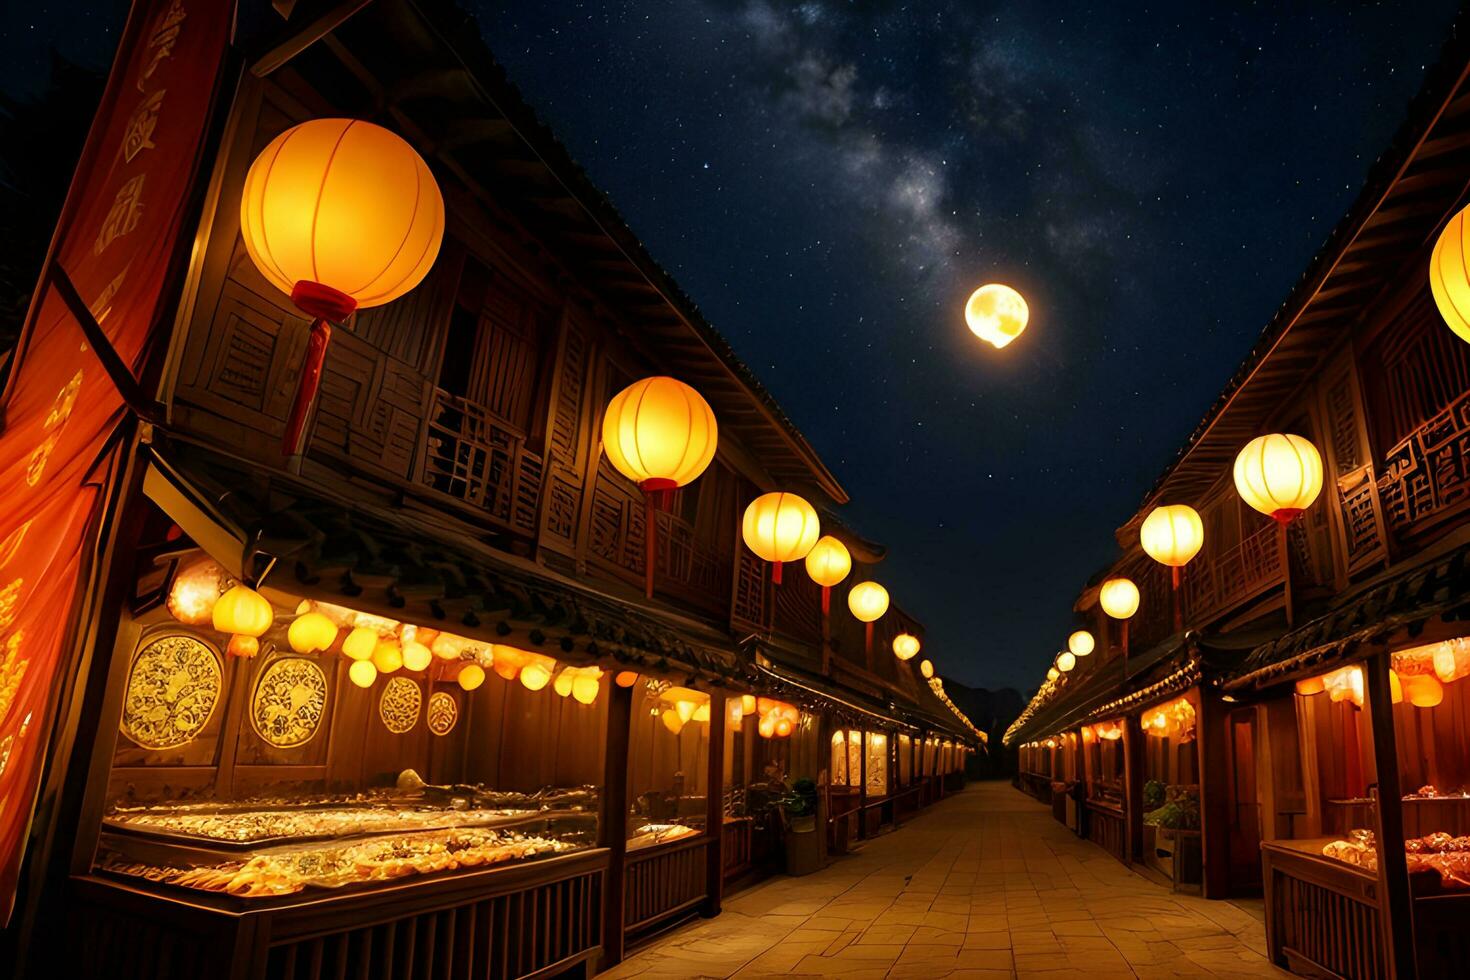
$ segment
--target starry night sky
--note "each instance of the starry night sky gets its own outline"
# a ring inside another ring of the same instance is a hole
[[[487,42],[534,107],[786,409],[852,494],[847,521],[891,550],[878,574],[900,604],[928,625],[927,649],[942,672],[972,685],[1034,687],[1071,625],[1071,605],[1085,580],[1117,554],[1112,536],[1192,429],[1356,194],[1446,37],[1456,6],[1448,0],[1374,4],[802,3],[755,1],[462,3],[475,8]],[[10,94],[33,92],[54,43],[74,59],[106,64],[117,21],[41,4],[8,16],[0,40],[0,85]],[[964,298],[987,280],[1016,285],[1032,307],[1028,332],[1002,352],[977,342],[962,323]]]

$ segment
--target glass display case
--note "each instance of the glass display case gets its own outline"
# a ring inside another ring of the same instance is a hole
[[[598,837],[598,794],[606,718],[603,672],[593,666],[561,664],[548,657],[234,582],[217,564],[195,553],[173,562],[164,605],[137,616],[94,868],[104,874],[252,900],[528,861],[594,847]]]
[[[629,743],[627,849],[631,851],[696,836],[706,830],[711,699],[709,694],[655,680],[646,680],[635,690]]]

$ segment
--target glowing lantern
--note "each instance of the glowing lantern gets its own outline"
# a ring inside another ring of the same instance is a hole
[[[486,676],[484,669],[476,663],[465,663],[459,670],[456,680],[459,685],[464,691],[473,691],[482,685]]]
[[[464,649],[469,645],[469,641],[450,633],[440,632],[430,640],[424,640],[422,634],[427,631],[420,630],[419,641],[429,643],[432,654],[440,659],[449,660],[459,660]]]
[[[404,665],[404,660],[401,647],[396,641],[390,638],[384,638],[375,645],[372,655],[371,660],[379,673],[393,673]]]
[[[793,723],[789,718],[781,717],[775,720],[773,730],[776,737],[788,737],[793,730]]]
[[[926,679],[931,679],[934,675],[934,669],[932,663],[929,659],[924,659],[920,664],[920,674]]]
[[[1144,551],[1156,561],[1167,566],[1178,568],[1184,566],[1198,554],[1203,542],[1203,525],[1199,514],[1186,504],[1156,506],[1145,519],[1140,529],[1140,539]]]
[[[1077,630],[1068,637],[1068,651],[1078,658],[1090,655],[1095,650],[1095,641],[1093,635],[1088,630]]]
[[[1470,257],[1467,253],[1466,211],[1462,210],[1453,216],[1438,238],[1431,253],[1429,273],[1431,291],[1438,310],[1449,328],[1463,340],[1470,341],[1470,278],[1466,271],[1470,266]]]
[[[1323,477],[1322,459],[1314,445],[1304,437],[1288,434],[1269,434],[1252,440],[1239,452],[1234,465],[1234,481],[1238,492],[1248,505],[1284,525],[1295,518],[1314,502],[1322,489]]]
[[[1060,673],[1055,666],[1049,668],[1046,675],[1047,681],[1054,682],[1060,677]]]
[[[524,666],[530,661],[530,655],[515,648],[497,644],[492,646],[491,653],[493,660],[493,668],[498,675],[508,681],[515,680]]]
[[[821,536],[804,560],[807,573],[822,588],[821,606],[824,617],[829,614],[831,588],[841,583],[850,572],[852,564],[850,552],[840,540],[829,535]]]
[[[731,724],[738,726],[742,721],[744,716],[743,705],[740,698],[732,698],[727,700],[727,717]]]
[[[769,738],[774,736],[776,729],[777,719],[772,715],[766,715],[760,718],[757,728],[758,732],[762,737]]]
[[[367,627],[355,627],[344,641],[342,647],[343,653],[353,660],[360,661],[368,660],[372,657],[379,640],[378,632]]]
[[[637,681],[639,677],[638,673],[633,671],[622,671],[617,673],[614,679],[615,683],[618,687],[627,688],[632,687]]]
[[[180,571],[172,582],[166,602],[170,614],[181,623],[198,626],[211,623],[214,606],[224,590],[226,574],[222,568],[210,559],[205,558],[197,561]]]
[[[703,723],[707,723],[710,719],[710,704],[706,702],[696,707],[692,716],[692,721]]]
[[[1443,686],[1434,674],[1419,674],[1400,677],[1404,696],[1414,707],[1421,708],[1435,707],[1441,703],[1444,695]]]
[[[377,669],[370,660],[355,660],[349,667],[349,678],[353,684],[361,688],[371,687],[378,675]]]
[[[1069,651],[1063,651],[1057,656],[1055,664],[1058,670],[1064,673],[1070,672],[1076,665],[1076,657]]]
[[[1390,678],[1391,703],[1397,704],[1402,702],[1404,697],[1401,679],[1396,671],[1390,669]]]
[[[434,658],[431,649],[416,639],[403,640],[401,651],[401,660],[404,667],[412,671],[422,671],[428,668]]]
[[[713,412],[702,396],[690,386],[671,377],[657,376],[637,381],[614,396],[604,414],[602,428],[602,448],[612,466],[642,489],[645,503],[645,593],[651,599],[657,555],[657,513],[672,490],[686,485],[702,474],[714,457],[717,446],[717,424]]]
[[[759,557],[772,564],[772,582],[781,583],[782,563],[804,558],[814,549],[820,534],[819,518],[811,504],[798,495],[782,492],[762,494],[751,502],[745,511],[742,524],[742,536],[747,547]]]
[[[970,295],[965,308],[965,319],[970,330],[978,337],[998,349],[1005,347],[1025,330],[1029,319],[1029,310],[1024,298],[1014,289],[1006,285],[993,283],[984,285]]]
[[[526,654],[529,660],[519,671],[520,682],[527,690],[536,691],[543,690],[552,679],[555,662],[549,658],[531,654]]]
[[[255,657],[259,650],[259,640],[255,637],[237,634],[232,636],[227,644],[226,651],[229,655],[245,658]]]
[[[667,730],[676,735],[680,734],[685,724],[685,720],[681,719],[673,709],[664,708],[659,716],[661,721]]]
[[[600,692],[600,685],[601,669],[593,667],[580,671],[573,681],[572,691],[573,699],[584,705],[590,705],[594,703]]]
[[[756,713],[757,709],[757,700],[755,696],[750,694],[741,695],[741,705],[743,714],[748,715]]]
[[[1125,621],[1133,616],[1137,611],[1140,599],[1139,591],[1134,583],[1129,579],[1120,577],[1106,580],[1100,588],[1099,601],[1105,613],[1111,618]]]
[[[311,611],[298,616],[288,628],[287,639],[292,650],[301,654],[309,654],[327,650],[335,641],[339,631],[337,625],[322,613]]]
[[[285,429],[283,451],[289,455],[299,454],[307,416],[319,385],[333,321],[344,321],[354,310],[389,303],[417,285],[432,267],[441,244],[445,223],[442,195],[426,164],[405,141],[384,128],[354,119],[316,119],[297,125],[277,136],[256,158],[246,175],[241,201],[241,235],[248,255],[267,281],[292,298],[294,305],[313,318],[301,375]]]
[[[565,667],[556,677],[552,685],[554,692],[561,697],[566,697],[571,696],[574,678],[574,669],[571,667]]]
[[[889,596],[887,590],[876,582],[866,581],[856,585],[848,592],[848,606],[855,618],[866,624],[865,639],[867,652],[871,652],[873,629],[873,622],[882,617],[889,607]]]
[[[911,660],[919,651],[921,647],[920,640],[911,634],[901,633],[894,638],[892,646],[895,654],[901,661]]]
[[[1322,693],[1325,689],[1325,685],[1323,680],[1320,676],[1304,679],[1296,682],[1295,687],[1296,694],[1303,696],[1312,696]]]
[[[237,584],[223,594],[214,605],[211,615],[213,627],[220,632],[256,637],[265,633],[274,622],[274,612],[269,602],[259,593],[242,584]]]

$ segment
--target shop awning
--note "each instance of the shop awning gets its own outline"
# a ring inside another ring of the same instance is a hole
[[[1415,637],[1433,617],[1464,618],[1470,615],[1470,544],[1458,544],[1434,557],[1401,570],[1394,570],[1339,598],[1328,612],[1268,643],[1260,644],[1222,684],[1227,691],[1260,690],[1327,671],[1363,655],[1358,648],[1385,640],[1401,630]]]
[[[431,511],[340,496],[286,474],[192,445],[175,442],[153,446],[144,491],[186,534],[233,574],[253,578],[270,567],[261,584],[263,590],[335,603],[393,619],[443,629],[488,642],[511,645],[574,661],[613,661],[627,668],[662,675],[686,673],[686,683],[704,682],[748,688],[747,670],[729,637],[695,621],[676,620],[651,607],[637,607],[486,544],[459,525]]]

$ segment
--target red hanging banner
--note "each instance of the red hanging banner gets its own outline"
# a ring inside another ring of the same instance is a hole
[[[8,923],[50,732],[55,689],[80,590],[84,557],[94,545],[87,532],[100,496],[89,476],[125,409],[119,386],[130,387],[131,377],[109,376],[103,351],[94,351],[63,295],[68,282],[94,318],[121,366],[136,376],[160,322],[168,320],[159,303],[177,252],[234,18],[234,4],[225,0],[137,0],[133,6],[96,116],[84,147],[21,339],[3,402],[4,431],[0,431],[0,924]]]

